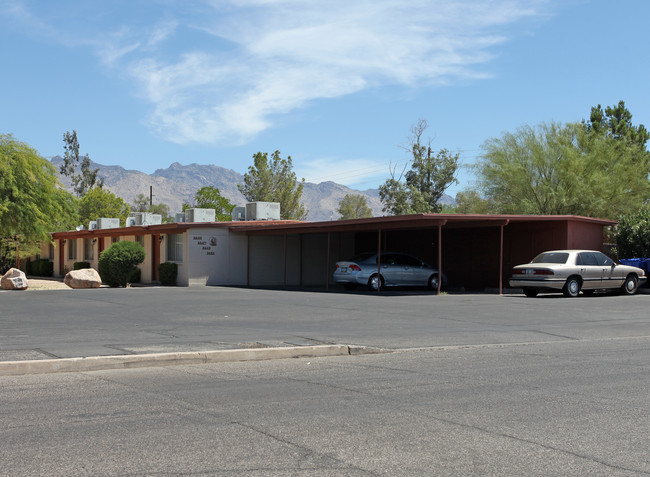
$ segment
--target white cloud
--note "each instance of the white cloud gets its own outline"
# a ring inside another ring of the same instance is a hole
[[[490,76],[485,64],[496,54],[496,46],[508,40],[507,27],[526,18],[537,16],[545,0],[246,0],[204,0],[200,2],[160,2],[131,9],[131,2],[117,2],[101,14],[81,1],[83,10],[71,20],[61,12],[57,18],[66,23],[58,28],[52,20],[49,27],[69,46],[88,46],[94,49],[103,65],[126,73],[136,81],[140,95],[152,105],[147,123],[165,138],[178,143],[242,143],[272,126],[276,117],[307,106],[315,100],[345,96],[370,88],[400,85],[412,88],[447,83],[457,79],[480,79]],[[11,15],[34,25],[43,21],[32,17],[15,1],[1,0],[0,5],[11,6]]]

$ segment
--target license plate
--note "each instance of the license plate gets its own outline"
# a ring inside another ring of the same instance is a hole
[[[348,269],[347,267],[341,267],[341,272],[346,273]]]

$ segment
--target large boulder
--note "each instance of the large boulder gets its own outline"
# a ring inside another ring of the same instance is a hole
[[[102,281],[98,272],[92,268],[85,268],[87,269],[74,270],[67,273],[64,278],[64,283],[68,286],[75,289],[86,288],[97,288],[101,286]]]
[[[28,282],[25,273],[20,270],[15,268],[11,268],[4,274],[0,280],[0,285],[2,289],[7,290],[24,290],[28,288]]]

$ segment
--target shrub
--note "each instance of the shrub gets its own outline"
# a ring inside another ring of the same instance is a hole
[[[615,229],[616,253],[619,258],[650,258],[650,210],[643,209],[636,212],[619,217],[619,222]]]
[[[80,262],[74,262],[73,266],[73,270],[77,270],[91,268],[91,266],[89,262],[82,261]]]
[[[101,253],[98,264],[99,266],[99,273],[103,281],[111,287],[126,286],[137,265],[143,262],[145,257],[145,252],[143,246],[136,242],[125,241],[123,242],[117,242]]]
[[[53,269],[54,263],[47,259],[39,259],[31,264],[31,269],[32,275],[36,276],[40,276],[51,277],[53,274]]]
[[[172,262],[165,262],[158,265],[158,274],[160,283],[165,286],[175,286],[177,277],[178,267],[176,263]]]
[[[128,279],[128,283],[140,283],[141,281],[141,272],[140,268],[136,267],[129,277]]]
[[[25,274],[29,276],[32,275],[33,275],[33,271],[32,267],[33,261],[32,263],[29,259],[26,263],[25,261]]]

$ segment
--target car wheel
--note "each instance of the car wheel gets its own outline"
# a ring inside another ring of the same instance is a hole
[[[343,286],[345,290],[354,290],[358,287],[357,286],[356,284],[347,283],[343,285]]]
[[[636,293],[638,286],[638,281],[635,275],[628,275],[621,289],[622,293],[628,295],[632,295]]]
[[[580,291],[581,285],[580,278],[573,276],[568,278],[563,289],[564,296],[569,297],[577,297]]]
[[[428,282],[428,286],[430,290],[437,291],[438,289],[439,283],[438,276],[436,273],[429,278]]]
[[[369,278],[368,285],[369,287],[374,290],[378,290],[379,287],[383,288],[384,286],[384,278],[376,274],[374,274]]]
[[[535,297],[538,295],[539,291],[538,289],[530,288],[523,288],[523,293],[528,297]]]

